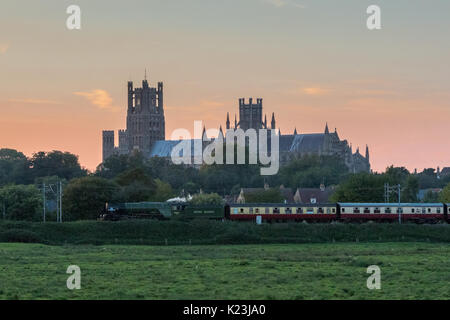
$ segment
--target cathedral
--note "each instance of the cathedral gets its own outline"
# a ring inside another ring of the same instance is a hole
[[[299,133],[296,128],[293,133],[284,135],[280,133],[279,139],[280,163],[283,165],[294,159],[307,155],[318,155],[337,156],[343,159],[350,172],[370,172],[369,148],[366,145],[365,157],[360,152],[358,147],[354,154],[351,145],[349,145],[347,140],[340,140],[339,136],[336,128],[333,133],[329,131],[327,123],[323,133]],[[269,128],[266,114],[263,121],[263,108],[262,103],[263,99],[257,99],[255,104],[251,97],[247,104],[244,99],[239,99],[239,122],[235,115],[234,128],[230,127],[230,123],[229,114],[227,114],[226,129],[239,129],[246,130],[251,128],[256,130],[263,129],[276,129],[275,113],[272,114]]]
[[[165,124],[163,100],[163,83],[159,82],[156,88],[150,87],[146,79],[142,81],[142,88],[133,88],[133,82],[128,82],[128,104],[126,130],[119,130],[118,137],[118,147],[115,146],[115,131],[103,131],[103,161],[114,154],[130,154],[136,149],[148,157],[160,157],[170,159],[172,150],[180,141],[165,140]],[[304,133],[294,130],[293,134],[279,134],[280,164],[285,164],[294,159],[307,155],[321,155],[338,156],[344,161],[350,172],[370,172],[369,149],[366,145],[365,155],[360,154],[359,147],[354,154],[347,140],[341,140],[336,129],[331,133],[327,125],[322,133]],[[240,129],[244,130],[253,129],[276,129],[275,115],[273,112],[269,126],[266,114],[263,120],[263,99],[259,98],[255,102],[251,97],[247,104],[242,97],[239,101],[239,121],[235,115],[233,128],[231,124],[229,114],[227,114],[226,129]],[[193,157],[199,157],[194,150],[192,152]]]

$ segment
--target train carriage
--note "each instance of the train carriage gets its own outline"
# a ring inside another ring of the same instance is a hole
[[[323,221],[331,221],[336,219],[336,204],[265,204],[233,204],[229,206],[230,214],[229,212],[230,220],[251,221],[255,221],[257,216],[261,216],[262,221]]]
[[[371,220],[376,221],[403,221],[428,222],[435,222],[446,219],[444,215],[444,205],[441,203],[402,203],[398,204],[394,203],[337,203],[337,210],[341,221],[367,221]]]

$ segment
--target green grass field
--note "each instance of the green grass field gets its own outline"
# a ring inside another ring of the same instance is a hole
[[[141,246],[121,245],[93,246],[89,245],[67,246],[49,246],[41,244],[0,243],[0,299],[252,299],[450,299],[450,245],[443,243],[399,243],[345,243],[299,244],[173,246]],[[69,265],[78,265],[81,269],[81,290],[68,290],[66,286],[67,277],[66,270]],[[366,268],[370,265],[378,265],[381,269],[381,290],[369,290],[366,286],[367,275]]]

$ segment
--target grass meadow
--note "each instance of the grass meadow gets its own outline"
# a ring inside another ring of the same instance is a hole
[[[152,246],[146,245],[54,245],[21,243],[0,243],[0,299],[232,299],[443,299],[450,299],[450,247],[447,243],[401,242],[373,243],[353,242],[346,243],[215,245]],[[78,265],[81,269],[81,290],[68,290],[65,282],[69,276],[66,272],[68,265]],[[366,268],[370,265],[378,265],[381,269],[381,290],[369,290],[366,285],[368,276]]]

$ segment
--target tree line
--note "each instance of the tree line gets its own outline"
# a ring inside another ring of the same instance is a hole
[[[6,219],[42,221],[43,207],[43,185],[51,185],[63,181],[63,220],[96,219],[106,202],[164,201],[175,196],[191,194],[195,196],[194,204],[220,203],[220,197],[239,194],[241,188],[261,188],[266,182],[272,187],[282,186],[293,188],[303,187],[318,188],[320,184],[336,187],[331,201],[374,202],[384,202],[384,184],[402,185],[402,202],[416,202],[418,190],[428,188],[444,188],[439,197],[435,194],[427,195],[425,201],[431,202],[442,201],[450,202],[450,176],[439,179],[434,169],[427,169],[417,174],[411,174],[406,168],[390,166],[383,174],[369,173],[350,174],[346,166],[340,158],[331,156],[305,156],[294,160],[282,167],[276,176],[261,176],[259,165],[205,165],[198,168],[174,164],[164,159],[155,157],[148,159],[138,152],[128,155],[113,155],[92,172],[82,167],[77,156],[71,153],[58,151],[38,152],[27,158],[21,151],[10,149],[0,149],[0,214]],[[265,199],[275,200],[281,197],[273,192],[252,195],[257,202],[265,202]],[[56,220],[53,211],[48,209],[48,221]],[[51,192],[46,199],[46,203],[53,200]],[[396,201],[396,194],[391,194],[390,201]]]

